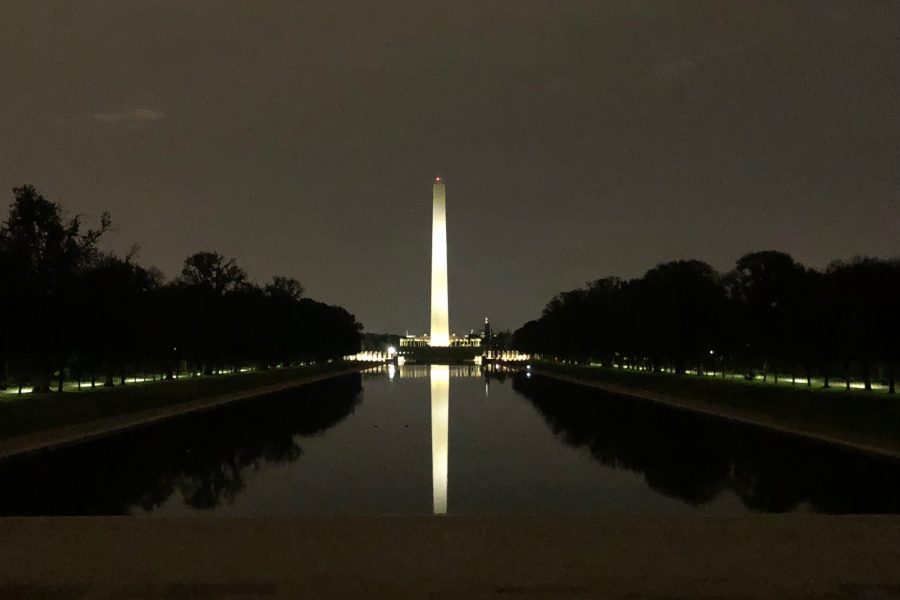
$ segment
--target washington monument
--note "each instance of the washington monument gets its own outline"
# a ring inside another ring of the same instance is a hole
[[[433,184],[433,220],[432,243],[431,298],[431,312],[430,347],[449,347],[449,317],[447,255],[446,212],[446,206],[445,185],[440,177],[436,177]]]

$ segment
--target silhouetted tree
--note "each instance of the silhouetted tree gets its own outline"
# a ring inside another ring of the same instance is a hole
[[[728,278],[730,295],[737,300],[743,312],[745,342],[751,349],[751,355],[762,360],[763,380],[768,377],[769,371],[773,371],[777,381],[779,366],[789,361],[790,344],[796,335],[792,318],[799,313],[798,301],[800,297],[804,268],[787,254],[773,250],[748,254],[740,258]]]
[[[657,371],[665,366],[681,374],[692,367],[698,371],[744,368],[749,376],[761,369],[764,378],[788,373],[794,383],[799,372],[810,386],[813,376],[821,376],[828,388],[835,368],[841,369],[848,387],[851,376],[860,376],[869,390],[877,378],[887,383],[890,393],[895,393],[895,375],[900,355],[895,333],[900,329],[900,261],[858,258],[848,262],[834,262],[824,273],[806,268],[784,252],[767,251],[748,254],[740,258],[732,271],[721,277],[710,265],[697,261],[678,261],[657,265],[642,277],[627,281],[611,278],[596,280],[583,288],[561,292],[547,304],[540,318],[526,323],[512,335],[515,349],[547,358],[578,362],[595,361],[639,366]]]
[[[846,385],[849,386],[852,364],[856,364],[864,381],[865,388],[870,390],[876,364],[883,363],[890,372],[897,356],[891,352],[898,329],[889,327],[897,324],[897,312],[900,308],[897,290],[898,282],[897,264],[861,256],[847,263],[833,262],[826,272],[826,276],[831,282],[831,292],[835,306],[835,314],[841,317],[837,320],[839,341],[837,347],[841,349],[841,360],[844,368]]]
[[[235,261],[215,252],[200,252],[187,256],[180,277],[166,285],[159,270],[138,265],[133,251],[123,259],[97,250],[97,241],[110,226],[109,214],[103,214],[99,228],[82,232],[79,217],[64,221],[60,207],[44,198],[29,185],[14,189],[15,200],[0,234],[0,385],[32,383],[36,392],[49,392],[51,374],[58,373],[57,390],[61,390],[65,373],[89,374],[93,385],[101,375],[104,385],[125,384],[127,373],[163,373],[170,378],[184,366],[192,372],[212,373],[248,365],[267,366],[336,359],[359,351],[362,327],[348,311],[303,297],[303,287],[296,279],[276,277],[262,288],[252,282]]]
[[[642,354],[649,355],[658,354],[657,360],[664,359],[672,362],[676,373],[684,373],[690,364],[700,369],[704,359],[720,340],[717,335],[724,310],[725,298],[716,273],[710,266],[699,261],[677,261],[660,265],[651,270],[639,281],[634,283],[643,311],[635,320],[644,332],[640,339],[644,342]]]
[[[151,299],[161,283],[161,275],[158,271],[145,269],[133,262],[133,254],[123,260],[111,254],[103,256],[81,275],[78,297],[81,308],[77,322],[82,333],[72,341],[76,349],[77,371],[88,369],[94,382],[98,368],[103,370],[105,386],[113,385],[114,377],[118,374],[120,382],[124,382],[127,367],[148,359],[153,350],[149,342],[154,338],[152,322],[146,318],[151,309]]]
[[[60,206],[47,200],[29,185],[13,189],[14,199],[8,218],[0,227],[0,252],[3,256],[6,326],[5,336],[15,340],[16,364],[30,371],[35,391],[42,392],[50,391],[50,375],[58,369],[61,375],[69,352],[70,327],[76,320],[78,307],[75,302],[74,290],[79,274],[97,258],[97,240],[110,226],[109,214],[102,214],[99,228],[83,231],[79,216],[64,221]]]
[[[215,252],[198,252],[186,258],[181,275],[181,281],[187,285],[207,288],[217,295],[221,295],[234,291],[247,284],[247,276],[245,271],[236,265],[234,258],[226,260],[222,255]]]

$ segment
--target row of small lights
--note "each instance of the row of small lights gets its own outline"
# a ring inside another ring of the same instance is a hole
[[[64,389],[86,391],[93,389],[103,389],[103,385],[96,385],[92,387],[90,380],[79,380],[77,381],[67,381],[63,387]],[[162,377],[155,379],[151,377],[132,377],[124,379],[126,384],[149,383],[167,381]],[[171,375],[173,380],[203,376],[203,372],[189,372]],[[7,388],[5,391],[0,391],[0,396],[7,395],[19,395],[20,389],[16,386]],[[21,386],[21,394],[31,393],[34,389],[33,386]],[[237,370],[240,374],[255,371],[252,367],[243,367]],[[230,371],[220,371],[213,371],[213,375],[234,374]],[[303,366],[315,363],[302,363]]]

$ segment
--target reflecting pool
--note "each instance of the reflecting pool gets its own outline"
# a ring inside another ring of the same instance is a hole
[[[0,465],[0,514],[177,516],[192,515],[427,514],[737,514],[755,512],[900,513],[900,464],[839,450],[829,446],[675,410],[521,372],[489,371],[473,366],[390,366],[331,380],[94,442]]]

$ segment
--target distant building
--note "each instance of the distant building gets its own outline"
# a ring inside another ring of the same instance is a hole
[[[455,334],[450,334],[447,346],[452,347],[482,347],[482,335],[478,333],[470,333],[463,336],[459,336]],[[400,338],[400,345],[401,349],[406,348],[427,347],[431,346],[429,334],[417,335],[408,334]]]

